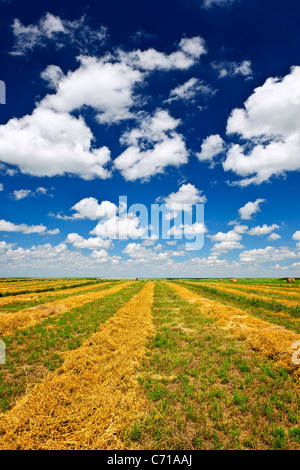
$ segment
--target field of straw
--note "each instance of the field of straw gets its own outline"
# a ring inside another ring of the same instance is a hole
[[[218,286],[218,290],[221,292],[226,292],[233,293],[237,296],[239,295],[251,298],[264,300],[268,302],[277,301],[282,304],[289,306],[298,306],[300,298],[296,297],[298,293],[295,294],[296,298],[294,300],[290,300],[290,296],[293,293],[289,292],[288,295],[289,299],[287,299],[287,294],[280,291],[278,296],[278,290],[274,289],[274,291],[268,289],[267,291],[263,290],[254,290],[248,287],[241,287],[236,285],[227,287],[222,286]],[[211,284],[207,283],[207,286],[212,287],[214,286]]]
[[[231,281],[172,279],[167,280],[27,279],[0,279],[0,292],[7,292],[0,299],[0,339],[5,347],[6,360],[0,367],[0,450],[7,450],[213,450],[276,450],[300,450],[300,398],[299,394],[300,362],[299,281],[289,284],[283,280],[241,280]]]

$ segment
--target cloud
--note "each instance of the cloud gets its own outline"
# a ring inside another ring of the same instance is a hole
[[[2,252],[12,247],[13,245],[8,243],[5,241],[0,241],[0,252]]]
[[[81,117],[77,118],[67,113],[57,112],[49,109],[38,107],[32,113],[19,119],[15,118],[9,120],[7,124],[0,126],[0,160],[7,164],[17,166],[22,173],[37,176],[53,176],[71,174],[79,176],[85,179],[106,178],[110,176],[109,171],[103,167],[110,161],[110,152],[107,147],[93,148],[92,143],[93,137],[92,132]]]
[[[130,110],[137,100],[133,93],[136,85],[143,82],[144,78],[143,73],[122,62],[115,61],[112,57],[106,57],[100,58],[83,56],[79,56],[78,60],[80,64],[76,70],[65,75],[59,68],[52,65],[46,68],[42,75],[56,90],[56,93],[47,95],[41,102],[41,106],[61,112],[70,112],[81,109],[84,105],[96,111],[96,118],[101,123],[108,123],[119,122],[125,119],[129,119],[134,117]]]
[[[121,173],[126,180],[134,181],[138,179],[146,180],[154,175],[164,173],[166,167],[171,166],[177,167],[187,162],[188,154],[183,137],[175,131],[181,120],[174,119],[166,110],[157,109],[153,116],[143,115],[139,127],[123,134],[120,140],[121,144],[129,145],[129,147],[114,160],[114,165]]]
[[[156,70],[186,69],[192,66],[206,51],[203,38],[197,36],[193,38],[183,38],[178,45],[179,50],[169,55],[152,49],[144,50],[123,51],[118,48],[114,55],[109,53],[100,58],[80,55],[78,58],[80,65],[76,70],[65,75],[59,67],[50,64],[42,74],[42,76],[56,92],[45,97],[41,102],[41,106],[48,107],[60,112],[71,112],[86,106],[93,108],[97,113],[96,118],[101,123],[108,123],[119,122],[125,119],[135,118],[130,109],[139,102],[140,97],[133,94],[136,86],[143,83],[147,73]]]
[[[55,65],[48,65],[45,70],[43,70],[40,77],[48,83],[48,87],[52,88],[57,89],[61,80],[63,79],[64,75],[64,74],[60,67]]]
[[[180,100],[187,102],[193,101],[196,96],[200,94],[204,96],[211,96],[215,94],[216,90],[212,89],[209,85],[202,81],[196,78],[192,78],[182,84],[178,86],[171,90],[169,98],[164,101],[169,103],[173,101]]]
[[[244,108],[234,109],[228,119],[226,131],[228,135],[236,134],[247,142],[243,144],[232,144],[223,165],[224,171],[231,171],[243,178],[240,182],[241,185],[258,184],[269,181],[272,176],[284,176],[288,171],[300,171],[300,162],[299,158],[300,148],[300,66],[293,66],[289,74],[281,78],[268,78],[263,85],[255,89],[253,93],[244,104]]]
[[[234,227],[234,232],[241,234],[245,233],[248,229],[248,226],[246,225],[240,225],[238,222]]]
[[[104,240],[98,237],[91,237],[87,239],[84,239],[83,237],[76,233],[69,233],[66,239],[66,243],[71,243],[74,247],[84,249],[94,250],[103,249],[108,249],[112,247],[112,243],[111,240]]]
[[[285,266],[282,266],[278,264],[277,263],[274,267],[275,269],[288,270],[289,268]],[[290,266],[294,267],[298,265],[300,265],[300,263],[294,263]]]
[[[32,194],[32,192],[31,190],[21,189],[19,190],[14,190],[12,194],[13,199],[18,200],[25,198]]]
[[[181,185],[177,192],[174,192],[168,195],[164,200],[167,208],[176,213],[178,211],[186,211],[191,212],[193,205],[200,203],[206,203],[207,199],[205,195],[202,195],[203,191],[199,190],[191,183]]]
[[[229,6],[233,3],[237,1],[238,0],[204,0],[202,5],[203,6],[201,7],[206,9],[214,7],[216,4],[216,6],[225,7]]]
[[[231,251],[237,249],[243,249],[244,247],[240,242],[236,241],[223,241],[218,243],[217,243],[213,246],[212,251],[222,253],[226,253],[229,251]]]
[[[225,7],[229,6],[238,0],[204,0],[202,6],[203,8],[208,9],[215,6]]]
[[[234,229],[227,232],[219,232],[215,234],[209,236],[214,244],[212,248],[212,252],[226,253],[233,250],[238,249],[242,249],[245,247],[239,242],[242,238],[242,234],[247,230],[248,226],[243,226],[237,225]]]
[[[172,212],[168,212],[164,214],[164,218],[167,220],[171,220],[175,219],[178,215],[178,212],[174,211],[170,211]]]
[[[14,190],[11,196],[13,200],[20,200],[30,196],[41,195],[39,194],[46,195],[48,191],[46,188],[42,187],[37,187],[35,191],[33,191],[28,189],[24,189]]]
[[[4,242],[0,242],[0,270],[11,273],[14,277],[17,273],[28,272],[33,276],[49,276],[49,272],[58,277],[63,274],[71,277],[75,270],[78,275],[87,276],[99,276],[99,263],[105,264],[105,276],[109,276],[108,271],[110,267],[119,263],[120,256],[109,256],[105,249],[94,250],[88,255],[83,254],[81,250],[69,250],[66,243],[61,243],[55,246],[48,243],[43,245],[34,245],[30,248],[13,248]],[[125,265],[123,271],[124,277],[128,276],[128,267]],[[111,274],[117,276],[113,271]]]
[[[128,244],[123,251],[123,253],[134,259],[138,263],[147,263],[151,264],[165,262],[169,260],[170,254],[166,252],[162,252],[158,253],[153,250],[154,249],[146,248],[144,245],[133,242]]]
[[[101,124],[119,123],[125,120],[134,119],[139,122],[139,127],[122,136],[122,142],[130,146],[115,160],[115,168],[119,169],[127,180],[146,179],[154,174],[163,173],[168,165],[178,166],[187,162],[188,154],[183,137],[174,130],[180,122],[172,118],[166,111],[158,110],[152,118],[133,112],[133,108],[140,104],[141,96],[136,93],[138,84],[142,86],[146,77],[151,71],[158,70],[187,69],[197,62],[202,54],[207,53],[204,42],[200,35],[192,38],[182,38],[175,52],[169,55],[152,49],[127,52],[116,50],[114,54],[107,53],[103,57],[79,55],[79,68],[66,74],[56,65],[50,65],[41,73],[42,77],[54,91],[43,97],[30,115],[12,119],[0,127],[0,159],[4,164],[17,167],[22,173],[39,176],[75,175],[85,179],[108,178],[111,174],[107,167],[110,160],[110,150],[105,146],[96,147],[94,135],[78,112],[86,108],[92,109],[96,120]],[[35,47],[42,29],[42,37],[53,38],[59,32],[69,31],[68,24],[48,13],[38,24],[27,29],[17,22],[16,31],[23,31],[30,44],[27,48]],[[131,145],[127,139],[131,138],[136,141]],[[141,134],[135,139],[134,133]],[[6,171],[16,171],[10,168]]]
[[[46,234],[51,235],[56,235],[60,233],[60,230],[57,228],[52,230],[47,230]]]
[[[247,203],[242,207],[238,210],[240,215],[240,218],[244,220],[250,220],[254,214],[260,211],[260,204],[263,202],[265,202],[265,199],[257,199],[253,202],[250,201]]]
[[[46,195],[48,192],[47,188],[41,187],[37,187],[35,192],[37,193],[35,194],[41,194]]]
[[[225,148],[226,148],[224,140],[217,134],[213,135],[211,135],[206,138],[203,142],[201,146],[201,152],[196,153],[197,158],[202,162],[203,161],[207,161],[211,162],[211,167],[215,166],[214,165],[214,158],[224,152]]]
[[[143,51],[139,49],[130,52],[126,52],[119,49],[118,52],[118,59],[134,68],[146,71],[161,70],[167,71],[176,69],[183,70],[190,68],[197,62],[202,55],[207,53],[204,39],[198,35],[192,38],[182,38],[178,46],[178,50],[169,54],[164,53],[151,48]]]
[[[293,240],[300,241],[300,231],[297,231],[293,234],[292,238]]]
[[[175,133],[170,138],[166,138],[154,144],[152,149],[146,150],[140,150],[137,146],[132,146],[125,150],[114,162],[116,167],[121,173],[126,180],[133,181],[138,179],[147,180],[152,176],[159,174],[163,174],[167,166],[173,166],[178,167],[187,162],[188,154],[183,140],[181,136]]]
[[[218,78],[232,78],[240,75],[241,76],[246,77],[246,79],[252,79],[252,73],[251,61],[247,60],[240,62],[230,61],[212,62],[212,68],[218,71]]]
[[[96,235],[101,238],[118,239],[122,239],[122,240],[130,238],[135,239],[141,238],[146,232],[146,228],[140,226],[140,222],[138,217],[134,215],[130,214],[126,214],[122,216],[114,216],[104,221],[99,222],[96,226],[89,234]]]
[[[168,234],[170,235],[183,237],[184,236],[195,236],[207,232],[207,229],[204,223],[196,222],[193,224],[180,224],[177,226],[173,226],[168,230]]]
[[[142,112],[139,116],[139,128],[134,128],[128,132],[124,132],[120,140],[122,144],[127,145],[140,145],[142,147],[150,141],[156,142],[161,140],[165,138],[167,133],[175,130],[181,122],[180,119],[176,119],[171,116],[168,111],[159,108],[154,111],[153,116]]]
[[[210,237],[214,242],[233,241],[240,241],[242,238],[240,233],[239,233],[235,230],[230,230],[232,231],[224,232],[219,232],[215,234],[210,236]]]
[[[43,48],[52,43],[57,50],[66,46],[66,44],[73,46],[82,53],[90,52],[92,47],[101,45],[107,36],[107,29],[102,25],[98,30],[94,30],[87,25],[85,15],[76,20],[72,21],[65,20],[48,12],[35,24],[25,26],[19,19],[15,18],[12,27],[15,41],[10,55],[20,56],[24,55],[36,48]]]
[[[296,258],[300,255],[295,252],[291,250],[287,247],[283,247],[277,248],[271,246],[267,246],[266,248],[255,249],[243,251],[240,255],[240,262],[245,263],[252,263],[250,264],[258,263],[262,263],[272,261],[278,261],[289,258]]]
[[[156,241],[157,241],[158,237],[159,236],[152,236],[147,239],[146,239],[141,243],[145,246],[154,246]]]
[[[279,228],[279,226],[275,224],[273,224],[270,226],[269,226],[265,224],[262,226],[257,226],[252,228],[247,232],[249,235],[256,236],[260,236],[269,234],[274,231],[274,230]],[[279,237],[280,239],[280,236]]]
[[[47,230],[47,227],[41,224],[39,225],[35,225],[29,226],[26,224],[15,224],[6,220],[2,219],[1,221],[0,219],[0,231],[9,232],[21,232],[25,234],[30,234],[35,233],[43,235],[48,234],[50,235],[59,233],[59,229],[49,230]]]
[[[69,219],[73,220],[84,219],[95,220],[104,218],[108,217],[109,218],[117,214],[118,208],[115,204],[108,201],[103,201],[99,204],[97,199],[92,197],[88,197],[81,200],[72,207],[71,209],[75,211],[74,215],[68,216],[62,216],[59,214],[55,217],[62,219]]]
[[[130,36],[131,40],[136,43],[141,41],[144,39],[151,39],[155,37],[155,34],[153,34],[149,33],[142,29],[141,29],[134,31]]]
[[[271,233],[268,238],[268,239],[272,241],[280,239],[281,237],[279,234],[275,233]]]
[[[94,250],[91,255],[91,259],[92,257],[98,263],[109,263],[113,265],[119,264],[119,259],[120,261],[121,257],[115,255],[113,256],[109,256],[106,250],[102,249],[98,250]]]

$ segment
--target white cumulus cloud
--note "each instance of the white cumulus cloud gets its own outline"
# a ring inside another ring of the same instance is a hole
[[[201,152],[196,153],[197,157],[201,162],[204,161],[208,161],[211,163],[211,167],[215,166],[214,165],[214,158],[224,152],[224,151],[226,147],[224,140],[217,134],[213,135],[211,135],[206,138],[203,142],[201,146]]]
[[[84,239],[83,237],[76,233],[69,233],[66,239],[66,243],[71,243],[74,247],[83,249],[96,250],[103,249],[107,249],[112,247],[112,243],[110,239],[104,240],[98,237],[91,237],[87,239]]]
[[[272,261],[279,261],[285,259],[292,258],[290,259],[296,258],[300,255],[296,253],[296,252],[287,247],[283,247],[277,248],[270,246],[266,246],[268,247],[262,248],[243,251],[240,255],[240,262],[245,263],[262,263]]]
[[[233,110],[227,122],[227,135],[236,134],[248,142],[244,144],[233,144],[229,150],[226,159],[223,163],[224,171],[231,171],[243,178],[239,183],[243,186],[262,183],[269,180],[273,176],[281,176],[290,171],[300,171],[300,161],[299,157],[300,147],[300,66],[291,67],[290,73],[283,77],[268,78],[263,85],[255,89],[253,93],[246,101],[243,108],[237,108]]]
[[[99,222],[96,226],[90,233],[97,236],[102,238],[117,239],[126,239],[130,238],[135,239],[141,238],[146,232],[146,228],[140,226],[140,221],[138,217],[132,214],[126,214],[122,216],[114,216],[109,219]]]
[[[138,68],[145,71],[162,70],[182,69],[183,70],[188,69],[196,63],[202,55],[207,53],[205,42],[203,38],[199,36],[196,36],[191,38],[182,38],[178,46],[178,50],[169,54],[164,53],[151,48],[143,51],[139,49],[129,52],[125,52],[121,50],[118,51],[119,59],[123,62],[130,65],[132,67]]]
[[[264,224],[264,225],[251,228],[247,233],[250,235],[256,236],[260,236],[269,234],[274,231],[274,230],[279,228],[280,227],[276,224],[273,224],[269,226],[266,224]]]
[[[111,174],[104,166],[110,161],[110,152],[107,147],[93,148],[92,143],[93,137],[92,132],[81,117],[77,118],[67,113],[58,112],[45,108],[37,107],[32,114],[19,118],[13,118],[6,124],[0,126],[0,160],[7,164],[19,167],[21,172],[36,176],[52,176],[70,174],[76,175],[85,179],[106,178]]]
[[[2,219],[1,221],[0,219],[0,231],[9,232],[21,232],[25,234],[30,234],[35,233],[44,235],[47,234],[55,234],[59,233],[59,229],[50,230],[48,231],[46,226],[42,225],[43,224],[37,225],[33,225],[29,226],[29,225],[23,223],[21,224],[16,224],[6,220]]]
[[[239,209],[240,218],[244,220],[250,220],[254,214],[260,211],[260,204],[263,202],[265,202],[265,199],[261,199],[259,198],[254,201],[250,201],[244,205],[244,206]]]
[[[189,184],[184,184],[180,186],[177,192],[170,193],[164,200],[167,208],[176,213],[178,211],[186,211],[191,212],[193,204],[201,203],[205,203],[207,200],[206,196],[202,194],[204,191],[198,190],[193,184],[187,183]]]
[[[134,93],[134,87],[144,79],[144,75],[123,62],[114,61],[107,58],[101,58],[82,56],[78,57],[80,65],[75,71],[70,72],[66,75],[56,67],[50,66],[43,72],[42,76],[56,88],[55,93],[47,95],[41,102],[41,106],[53,109],[60,112],[70,112],[81,109],[84,106],[90,107],[97,113],[96,116],[100,123],[106,123],[119,122],[133,117],[130,108],[135,104],[136,100]]]
[[[177,167],[187,162],[188,158],[188,151],[182,136],[175,130],[181,121],[174,119],[167,111],[159,109],[155,111],[153,116],[147,115],[143,117],[139,127],[123,134],[120,140],[122,144],[129,145],[126,150],[117,157],[114,161],[115,167],[119,170],[126,180],[134,181],[138,179],[146,180],[154,175],[164,173],[166,167],[171,166]]]
[[[274,232],[275,233],[271,233],[268,238],[269,240],[274,241],[280,239],[281,237],[280,235]]]
[[[293,234],[292,238],[293,240],[300,241],[300,231],[297,231]]]
[[[63,219],[73,219],[77,220],[80,219],[84,219],[95,220],[105,218],[109,218],[117,214],[118,208],[115,204],[108,201],[103,201],[99,204],[97,199],[93,197],[89,197],[81,200],[72,207],[71,209],[76,212],[71,216],[63,216],[59,215],[56,217]]]

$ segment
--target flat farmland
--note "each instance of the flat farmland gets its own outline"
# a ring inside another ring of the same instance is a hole
[[[239,279],[235,282],[225,279],[0,279],[0,338],[5,346],[5,363],[0,365],[0,450],[230,450],[300,450],[300,398],[299,393],[300,355],[300,285],[298,280],[291,284],[283,279]]]

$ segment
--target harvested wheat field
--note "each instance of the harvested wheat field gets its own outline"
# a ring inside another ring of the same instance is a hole
[[[11,448],[13,439],[15,449],[107,449],[114,448],[121,449],[125,446],[120,440],[119,434],[146,406],[137,393],[138,384],[136,377],[136,371],[144,356],[147,336],[151,333],[151,308],[153,293],[153,283],[150,282],[137,294],[78,349],[64,354],[64,365],[54,373],[46,376],[40,384],[35,386],[27,396],[18,402],[16,407],[1,418],[0,431],[2,435],[2,448]]]
[[[25,308],[19,311],[11,313],[11,312],[5,314],[0,317],[0,334],[5,335],[26,324],[26,326],[50,315],[61,313],[68,310],[73,307],[79,306],[106,295],[117,292],[128,283],[122,283],[112,287],[110,285],[102,284],[104,290],[100,292],[98,291],[94,291],[73,296],[71,295],[61,300],[57,300],[47,303],[47,302],[35,307]]]
[[[36,292],[7,296],[0,313],[0,338],[6,346],[6,362],[0,365],[0,450],[272,450],[300,450],[300,398],[299,394],[300,366],[300,314],[297,299],[297,279],[286,295],[279,283],[222,280],[146,280],[51,280],[57,290],[40,292],[43,281],[46,290],[50,280],[29,279],[30,290],[36,285]],[[27,283],[24,279],[13,281],[15,292]]]

